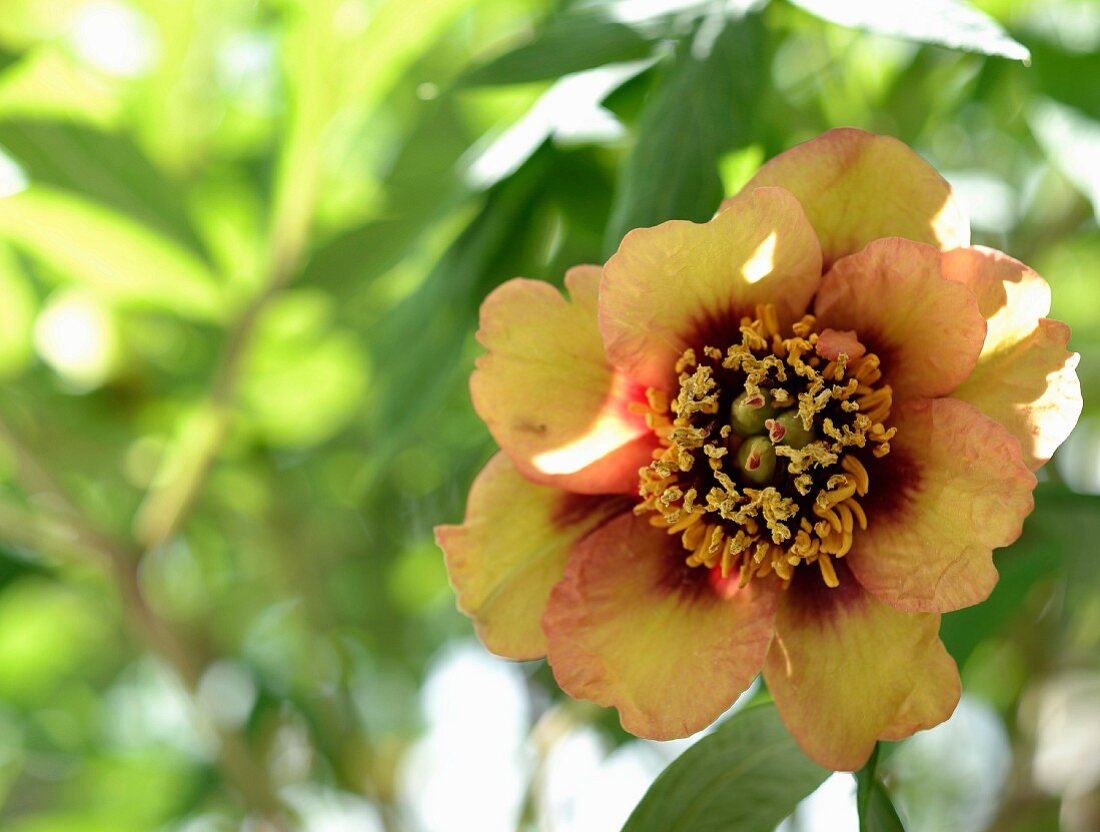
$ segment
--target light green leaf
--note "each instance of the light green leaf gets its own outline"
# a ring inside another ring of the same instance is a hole
[[[31,181],[73,191],[144,222],[177,241],[201,253],[202,246],[184,209],[180,184],[169,179],[156,168],[127,136],[72,122],[23,119],[0,120],[0,144],[25,170]]]
[[[761,49],[763,31],[758,14],[727,22],[715,38],[711,19],[703,22],[691,44],[685,44],[643,111],[636,144],[622,171],[604,241],[605,254],[611,255],[626,232],[634,228],[654,225],[672,218],[704,221],[714,213],[724,195],[719,162],[728,149],[748,143],[752,118],[763,81]]]
[[[318,291],[301,289],[286,293],[271,305],[257,327],[256,338],[246,363],[241,393],[242,403],[256,430],[271,444],[292,447],[305,447],[324,441],[341,429],[355,414],[367,387],[369,371],[363,351],[353,333],[333,326],[334,311],[330,298]]]
[[[815,790],[831,773],[805,757],[786,729],[772,703],[764,703],[735,713],[713,732],[687,750],[660,775],[629,818],[622,832],[768,832],[793,811],[798,802]]]
[[[953,49],[1003,57],[1026,62],[1030,61],[1029,49],[1011,38],[995,20],[961,0],[841,0],[790,0],[793,4],[826,21],[878,34],[942,46]]]
[[[652,49],[652,43],[635,29],[594,11],[567,15],[551,20],[524,43],[473,68],[464,75],[461,82],[468,86],[517,84],[550,79],[612,63],[631,61],[648,57]]]
[[[1032,104],[1029,114],[1029,123],[1033,132],[1049,159],[1092,204],[1095,216],[1100,220],[1100,123],[1072,108],[1064,106],[1050,99],[1039,99]]]
[[[226,313],[223,297],[213,276],[193,254],[138,223],[95,204],[66,193],[35,186],[27,191],[0,199],[0,238],[5,238],[70,281],[87,287],[103,298],[119,303],[167,310],[191,319],[220,320]]]

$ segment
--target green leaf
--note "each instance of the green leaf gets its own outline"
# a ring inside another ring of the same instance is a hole
[[[190,251],[177,245],[142,224],[66,192],[37,186],[0,200],[0,239],[7,239],[18,249],[54,270],[60,277],[93,290],[99,297],[130,306],[161,309],[195,320],[221,320],[227,312],[220,286],[205,264]]]
[[[860,832],[905,832],[905,828],[897,814],[889,795],[877,774],[877,768],[881,744],[877,744],[865,767],[856,773],[857,789],[857,802],[860,824]]]
[[[195,251],[203,254],[203,247],[186,213],[179,183],[164,175],[126,135],[105,132],[89,126],[70,122],[25,119],[0,121],[0,143],[25,169],[31,181],[72,191],[136,219]]]
[[[812,793],[831,773],[805,757],[786,729],[772,703],[763,703],[735,713],[714,731],[686,751],[661,774],[632,813],[621,832],[770,832],[793,811],[798,802]]]
[[[20,53],[0,46],[0,73],[17,62],[22,57]]]
[[[683,44],[676,59],[642,112],[636,146],[625,161],[604,241],[604,254],[611,255],[627,231],[675,218],[702,221],[712,216],[724,195],[719,162],[726,150],[749,143],[751,123],[763,81],[761,47],[763,29],[758,15],[751,15],[727,22],[715,38],[710,18],[701,24],[690,44]]]
[[[868,786],[868,800],[865,806],[861,809],[860,818],[860,832],[905,832],[905,828],[897,813],[885,788],[881,782],[877,779]]]
[[[941,639],[961,668],[980,643],[1002,631],[1019,616],[1029,594],[1036,586],[1064,566],[1062,548],[1070,548],[1065,541],[1059,539],[1058,521],[1052,519],[1052,507],[1048,498],[1040,501],[1037,510],[1026,522],[1023,536],[1011,548],[997,553],[996,562],[1000,577],[990,596],[980,604],[946,614],[941,619]]]
[[[515,48],[470,69],[460,80],[466,86],[518,84],[551,79],[612,63],[648,58],[652,50],[652,42],[630,26],[609,19],[597,11],[572,14],[553,19],[535,33],[531,39]]]
[[[942,46],[953,49],[1003,57],[1026,62],[1030,61],[1029,49],[1011,38],[995,20],[961,0],[923,0],[917,3],[910,0],[790,0],[791,3],[824,20],[844,26],[883,35]]]

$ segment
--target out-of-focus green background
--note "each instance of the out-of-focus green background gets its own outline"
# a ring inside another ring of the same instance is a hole
[[[1071,323],[1085,396],[1083,422],[1041,477],[1036,510],[1018,544],[998,556],[1003,579],[989,603],[944,618],[944,636],[964,672],[964,706],[947,726],[903,744],[882,765],[910,830],[1088,831],[1100,828],[1100,37],[1100,5],[1080,0],[987,0],[976,4],[1030,50],[1030,63],[845,29],[780,0],[733,23],[722,4],[667,0],[578,3],[536,0],[3,0],[0,15],[0,828],[14,832],[220,832],[224,830],[616,830],[655,774],[684,746],[635,742],[618,731],[613,714],[563,701],[542,664],[513,665],[488,657],[455,607],[431,527],[460,519],[468,483],[493,446],[467,401],[478,303],[495,285],[517,274],[559,282],[567,266],[606,257],[623,229],[676,215],[701,220],[767,157],[838,124],[894,134],[919,150],[953,182],[972,216],[975,239],[1033,264],[1054,286],[1053,316]],[[792,831],[851,829],[850,780],[837,779],[787,825]],[[1013,53],[1009,39],[985,51]]]

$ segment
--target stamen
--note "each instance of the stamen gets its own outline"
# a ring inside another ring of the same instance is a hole
[[[688,566],[719,570],[724,579],[738,569],[740,584],[773,574],[788,583],[799,564],[816,564],[824,583],[832,588],[839,584],[833,560],[850,552],[857,535],[869,526],[861,501],[871,489],[871,478],[863,459],[888,455],[896,429],[887,425],[893,401],[891,388],[883,383],[879,357],[861,351],[854,359],[830,342],[819,351],[815,319],[807,314],[784,337],[774,307],[762,306],[740,322],[740,343],[686,349],[675,365],[680,389],[674,395],[652,388],[632,411],[642,413],[661,443],[650,464],[639,472],[639,514],[651,512],[650,523],[680,537]]]

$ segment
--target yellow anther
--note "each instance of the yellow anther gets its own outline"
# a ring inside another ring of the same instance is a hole
[[[832,563],[828,555],[822,553],[817,560],[823,579],[828,587],[835,588],[839,586],[839,582]]]
[[[741,583],[771,574],[788,583],[799,564],[816,564],[827,587],[839,585],[833,559],[848,554],[857,535],[868,527],[868,519],[859,499],[869,494],[871,476],[858,454],[864,448],[878,458],[887,454],[897,429],[888,426],[893,391],[883,383],[879,359],[871,353],[850,361],[843,354],[830,361],[818,354],[814,317],[805,315],[784,337],[775,307],[762,306],[740,322],[739,344],[702,346],[684,351],[676,365],[679,387],[675,394],[655,389],[647,391],[646,400],[629,406],[649,425],[661,443],[649,465],[640,470],[637,513],[649,515],[649,523],[679,536],[687,565],[720,570],[724,578],[737,571]],[[733,398],[736,404],[719,409]]]
[[[865,496],[869,489],[870,482],[869,475],[862,463],[853,455],[847,453],[841,461],[841,466],[854,478],[856,485],[856,493],[860,496]]]

